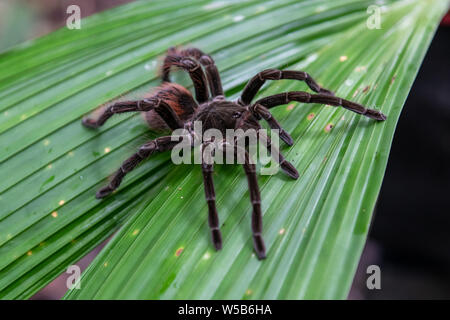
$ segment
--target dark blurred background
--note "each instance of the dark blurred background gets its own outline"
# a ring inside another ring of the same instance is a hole
[[[61,27],[65,26],[67,17],[66,9],[69,5],[76,4],[81,8],[81,14],[82,18],[93,14],[128,2],[132,2],[132,0],[0,0],[0,52],[12,46],[20,43],[26,40],[41,36]]]
[[[445,19],[438,29],[412,88],[397,127],[384,180],[373,219],[368,241],[359,267],[350,298],[385,299],[450,299],[450,70],[449,66],[450,48],[450,32],[449,19]],[[369,264],[378,264],[381,269],[381,290],[367,290],[365,285],[366,269]]]
[[[351,299],[450,299],[450,89],[449,48],[450,32],[449,19],[444,19],[435,36],[407,100],[396,131],[384,180],[369,236],[349,297]],[[43,35],[65,25],[67,5],[76,4],[81,7],[82,17],[131,1],[123,0],[0,0],[0,51],[29,39]],[[66,279],[67,275],[63,274],[40,292],[33,299],[59,299],[66,291]],[[366,268],[373,263],[381,267],[381,290],[368,290],[366,286]],[[100,247],[76,264],[84,269],[99,251]]]

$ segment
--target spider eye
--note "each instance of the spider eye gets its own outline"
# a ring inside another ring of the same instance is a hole
[[[233,118],[237,118],[241,117],[241,113],[239,112],[235,112],[232,116]]]

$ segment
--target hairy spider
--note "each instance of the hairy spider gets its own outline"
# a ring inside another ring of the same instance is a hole
[[[272,129],[278,129],[280,138],[288,145],[293,145],[293,139],[272,116],[268,109],[294,101],[305,103],[318,103],[341,107],[377,120],[385,120],[386,116],[379,111],[366,108],[360,104],[337,97],[330,91],[321,87],[304,71],[268,69],[258,73],[247,83],[239,99],[233,102],[225,99],[219,73],[212,57],[195,48],[184,49],[170,48],[162,66],[162,83],[154,93],[147,95],[143,100],[117,102],[105,109],[98,119],[84,118],[82,123],[88,128],[97,128],[105,123],[113,114],[128,112],[143,112],[150,128],[175,130],[183,127],[191,133],[193,121],[201,121],[203,130],[214,128],[223,132],[227,129],[260,130],[259,120],[264,119]],[[171,150],[180,141],[172,141],[172,136],[162,136],[142,145],[136,153],[123,162],[122,166],[117,170],[109,184],[98,191],[95,197],[103,198],[118,188],[125,175],[136,167],[141,161],[155,153]],[[254,164],[250,163],[247,150],[241,150],[245,154],[243,166],[247,177],[252,207],[252,227],[254,248],[258,258],[263,259],[267,255],[262,235],[262,219],[260,194]],[[204,185],[209,214],[209,225],[215,250],[222,249],[222,241],[215,201],[215,194],[213,182],[213,165],[202,161],[202,168]],[[304,81],[315,94],[299,91],[293,91],[277,94],[260,99],[253,103],[253,99],[266,80],[280,80],[287,79]],[[170,82],[169,75],[172,67],[178,67],[188,72],[195,88],[195,100],[189,91],[181,85]],[[297,170],[276,150],[278,157],[277,159],[282,170],[295,180],[299,177]],[[225,139],[223,147],[228,148]],[[233,152],[239,151],[235,146]],[[208,140],[202,146],[208,145]]]

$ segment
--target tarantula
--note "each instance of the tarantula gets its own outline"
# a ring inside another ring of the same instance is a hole
[[[82,124],[90,128],[97,128],[105,123],[113,114],[128,112],[142,112],[150,127],[157,129],[174,129],[184,128],[191,132],[193,121],[201,121],[203,130],[214,128],[223,132],[227,129],[252,129],[259,131],[261,127],[258,121],[264,119],[272,129],[278,129],[280,138],[288,145],[293,145],[293,139],[280,125],[270,113],[270,108],[294,101],[305,103],[318,103],[341,107],[380,121],[385,120],[386,116],[379,111],[366,108],[360,104],[336,97],[332,91],[323,88],[307,73],[302,71],[270,69],[259,72],[247,83],[238,101],[226,101],[218,70],[212,57],[195,48],[184,49],[170,48],[162,66],[162,83],[154,93],[146,95],[143,100],[117,102],[106,108],[97,119],[83,118]],[[136,167],[141,161],[155,153],[171,150],[179,141],[173,141],[172,136],[162,136],[142,145],[136,153],[126,160],[116,172],[108,185],[100,189],[96,194],[96,198],[103,198],[118,188],[125,175]],[[252,208],[252,227],[254,248],[258,258],[263,259],[267,256],[262,234],[262,219],[260,194],[254,164],[250,163],[247,151],[243,150],[245,157],[243,165],[247,177]],[[214,246],[217,251],[222,248],[222,241],[215,201],[215,194],[213,182],[213,165],[203,161],[202,166],[205,194],[209,212],[209,225]],[[287,79],[304,81],[315,94],[299,91],[284,92],[260,99],[253,103],[253,99],[266,80],[280,80]],[[178,84],[171,83],[169,76],[172,66],[187,71],[194,85],[195,100],[189,90]],[[280,168],[293,179],[297,179],[299,175],[296,169],[277,151]],[[233,152],[239,151],[235,146]],[[227,147],[226,140],[223,145]]]

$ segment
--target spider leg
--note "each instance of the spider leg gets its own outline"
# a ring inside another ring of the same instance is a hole
[[[141,111],[146,112],[154,109],[161,117],[167,124],[172,130],[183,127],[183,123],[178,116],[169,105],[162,100],[157,98],[148,98],[148,99],[133,101],[125,101],[116,103],[110,106],[104,111],[97,120],[85,117],[82,121],[83,125],[90,128],[97,128],[101,126],[113,115],[117,113],[133,112],[134,111],[136,112]]]
[[[138,152],[134,154],[122,163],[121,167],[117,170],[112,179],[108,185],[100,189],[96,194],[96,198],[104,198],[116,189],[118,188],[121,182],[125,175],[131,171],[143,160],[147,158],[156,152],[162,152],[170,150],[180,141],[172,141],[172,136],[163,136],[155,139],[143,145],[139,148]]]
[[[246,150],[241,149],[241,152],[245,152],[245,162],[243,165],[245,172],[247,176],[249,189],[250,193],[250,199],[253,207],[252,214],[252,228],[253,236],[254,248],[259,259],[264,259],[266,256],[266,250],[264,242],[262,235],[263,222],[261,208],[261,201],[259,187],[257,182],[257,178],[256,174],[255,165],[249,162],[249,156]]]
[[[262,236],[263,226],[263,219],[261,209],[261,200],[259,188],[257,180],[255,165],[250,162],[250,156],[246,150],[238,146],[234,146],[234,152],[237,157],[243,156],[244,164],[243,162],[243,167],[247,177],[251,202],[253,210],[252,211],[252,222],[251,224],[252,228],[254,249],[259,260],[265,259],[266,255],[266,250],[264,241]],[[231,146],[225,143],[223,146],[226,148],[230,148]]]
[[[288,161],[284,157],[277,148],[273,146],[270,138],[260,130],[262,129],[255,116],[251,111],[249,111],[245,117],[243,117],[236,127],[236,130],[241,129],[245,131],[252,129],[256,131],[259,141],[263,142],[266,148],[274,160],[278,162],[281,168],[286,174],[295,179],[296,179],[300,176],[294,166]],[[284,131],[287,136],[292,139],[280,126],[280,129]],[[265,109],[262,105],[261,107]],[[250,109],[251,110],[255,109]]]
[[[266,80],[273,80],[290,79],[294,80],[305,81],[309,88],[315,92],[330,95],[335,95],[332,91],[322,88],[308,73],[302,71],[286,70],[271,69],[267,69],[257,74],[249,81],[244,89],[239,101],[242,105],[246,105],[250,104],[253,99]]]
[[[276,129],[279,130],[279,135],[282,140],[291,147],[293,144],[293,140],[291,136],[284,130],[278,122],[272,115],[269,110],[262,105],[258,104],[256,104],[251,107],[251,109],[255,115],[261,117],[265,120],[266,120],[269,125],[272,129]]]
[[[200,103],[206,102],[208,99],[208,89],[205,75],[199,63],[192,59],[191,58],[179,55],[174,49],[170,49],[165,59],[162,68],[162,79],[166,82],[170,82],[169,74],[172,66],[178,67],[188,72],[194,86],[196,96],[196,100]]]
[[[255,104],[260,104],[267,108],[271,108],[280,105],[286,104],[292,101],[307,103],[314,103],[325,104],[333,106],[340,106],[354,112],[376,120],[382,121],[386,120],[386,116],[381,111],[366,108],[360,104],[338,97],[325,94],[310,94],[306,92],[298,91],[292,91],[265,97],[255,102]]]
[[[212,57],[199,49],[195,48],[190,48],[183,50],[179,51],[175,48],[170,48],[168,51],[168,56],[172,55],[173,56],[191,57],[200,62],[201,65],[205,68],[207,79],[211,93],[212,97],[223,96],[224,94],[220,76],[216,65]],[[163,65],[163,73],[162,71],[164,81],[170,81],[169,76],[170,68],[164,67]],[[171,60],[167,58],[167,56],[166,59]]]
[[[286,160],[280,151],[272,145],[272,141],[271,140],[267,135],[260,131],[258,131],[258,134],[259,140],[263,142],[266,148],[274,159],[278,162],[282,170],[289,176],[294,179],[298,179],[299,175],[298,171],[296,169],[290,162]],[[273,156],[276,155],[276,157]]]
[[[191,56],[198,60],[205,68],[210,89],[212,97],[221,96],[225,95],[224,94],[220,76],[215,62],[211,56],[196,48],[190,48],[181,51],[181,55]]]
[[[202,161],[202,172],[203,176],[204,184],[205,195],[208,206],[208,216],[209,226],[211,231],[212,241],[216,250],[220,250],[222,247],[222,238],[219,225],[219,219],[216,207],[215,198],[215,193],[213,179],[213,162],[207,163],[204,161]],[[203,144],[204,147],[207,144]]]

